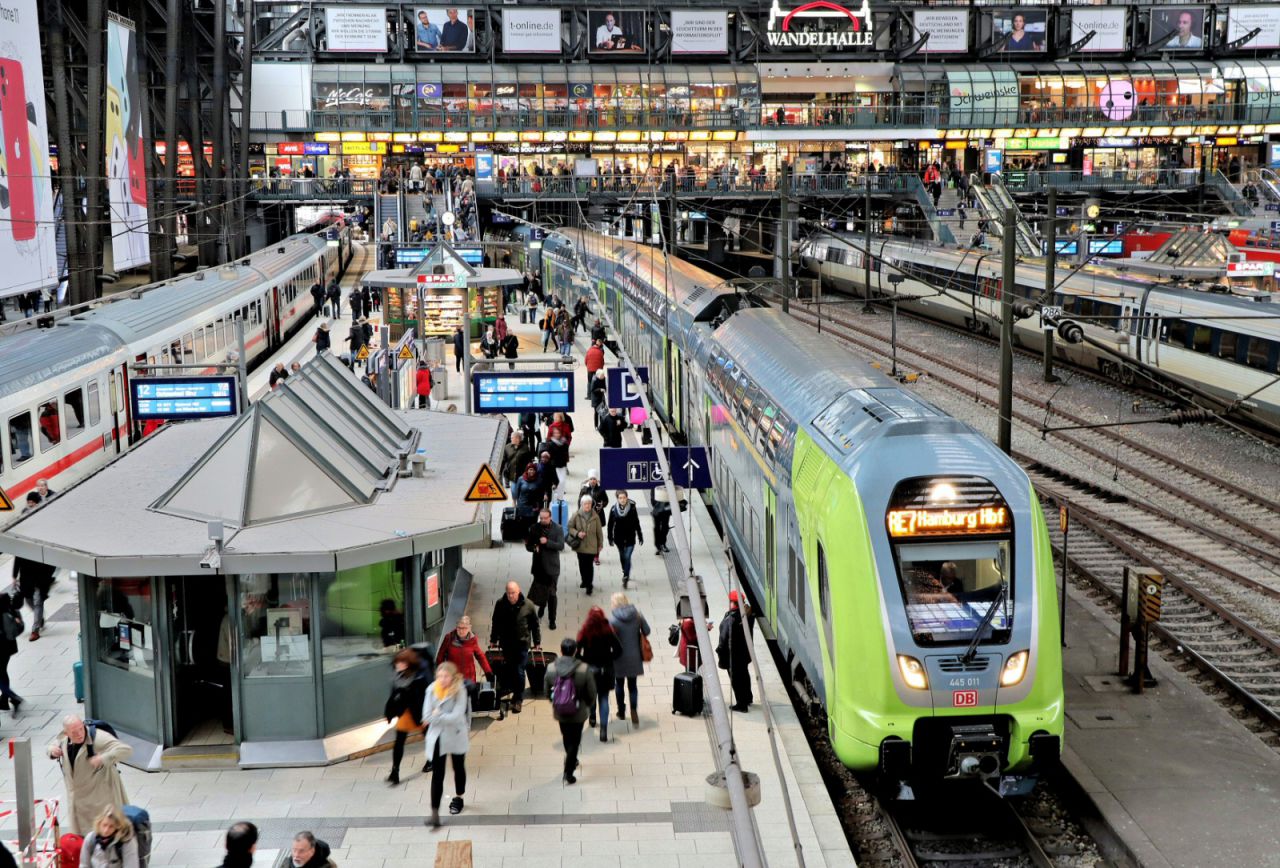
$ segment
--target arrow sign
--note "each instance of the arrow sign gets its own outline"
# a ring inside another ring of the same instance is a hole
[[[664,484],[656,447],[626,447],[622,448],[604,448],[600,450],[600,484],[607,489],[651,489]],[[667,447],[666,452],[673,482],[680,487],[710,490],[713,486],[710,470],[710,451],[702,447]]]
[[[616,407],[622,409],[642,406],[641,394],[627,368],[616,367],[607,369],[607,406],[611,408]],[[642,383],[649,384],[649,374],[647,366],[637,366],[636,371]]]

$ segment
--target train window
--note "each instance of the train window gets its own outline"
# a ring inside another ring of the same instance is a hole
[[[820,540],[817,544],[818,583],[819,601],[821,614],[824,620],[829,622],[831,615],[831,606],[828,570],[824,547]]]
[[[62,438],[61,425],[58,408],[58,402],[56,396],[41,404],[38,410],[40,432],[41,450],[43,452],[60,443]]]
[[[1193,333],[1192,340],[1192,349],[1197,352],[1204,353],[1209,352],[1212,338],[1212,330],[1206,326],[1196,326]]]
[[[1008,578],[1009,544],[1007,540],[985,541],[966,541],[931,544],[905,544],[897,547],[899,577],[906,607],[907,620],[917,643],[924,644],[968,641],[999,596],[999,589]],[[1012,625],[1011,590],[1004,595],[1000,610],[991,617],[990,626],[993,631],[1008,631]]]
[[[88,402],[89,426],[97,426],[100,420],[101,410],[100,403],[99,384],[95,382],[88,385]]]
[[[207,351],[203,328],[197,328],[194,333],[193,347],[194,359],[203,359],[212,354]]]
[[[1253,337],[1249,341],[1246,363],[1251,367],[1272,372],[1276,370],[1276,359],[1278,346],[1275,342],[1261,338]]]
[[[33,429],[29,410],[9,419],[9,441],[11,453],[11,466],[20,464],[30,459],[33,455],[34,448],[32,439]]]
[[[83,431],[85,426],[83,389],[75,389],[66,393],[64,397],[64,417],[67,439],[73,438]]]
[[[1176,319],[1166,319],[1164,331],[1162,335],[1162,340],[1172,345],[1183,346],[1187,346],[1188,329],[1187,325],[1184,321]]]

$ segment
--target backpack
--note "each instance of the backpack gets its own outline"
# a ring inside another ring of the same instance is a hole
[[[118,737],[117,733],[113,725],[104,720],[92,719],[85,719],[83,722],[87,729],[87,740],[91,744],[98,730],[104,731],[113,737]]]
[[[570,717],[578,713],[578,702],[576,685],[574,679],[576,665],[567,676],[557,676],[554,682],[551,696],[553,712],[558,716]]]
[[[152,844],[152,832],[151,821],[148,811],[143,808],[132,805],[124,805],[123,812],[133,826],[138,849],[138,859],[140,868],[147,868]]]
[[[10,640],[17,640],[25,631],[25,625],[20,610],[11,609],[4,613],[0,620],[0,631],[5,639]]]

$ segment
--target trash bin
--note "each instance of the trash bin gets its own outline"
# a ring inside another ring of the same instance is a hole
[[[443,365],[439,365],[431,367],[432,385],[432,391],[431,396],[434,401],[439,402],[447,401],[449,392],[448,385],[448,368]]]

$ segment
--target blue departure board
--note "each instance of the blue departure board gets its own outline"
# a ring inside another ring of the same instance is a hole
[[[203,419],[237,415],[239,409],[236,377],[210,377],[157,377],[135,378],[130,381],[131,408],[134,421]]]
[[[472,377],[473,405],[476,413],[503,413],[571,411],[574,407],[573,374],[568,372],[473,372]]]

